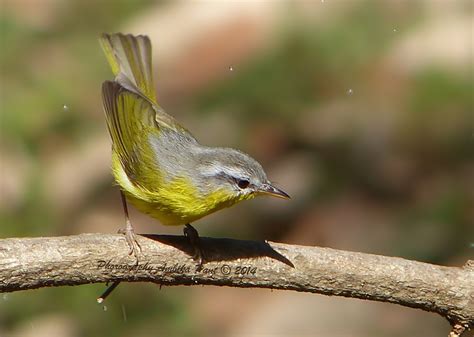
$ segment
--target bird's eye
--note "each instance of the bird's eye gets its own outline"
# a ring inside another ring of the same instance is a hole
[[[243,179],[238,179],[237,182],[238,187],[242,189],[244,189],[248,187],[250,183],[249,180]]]

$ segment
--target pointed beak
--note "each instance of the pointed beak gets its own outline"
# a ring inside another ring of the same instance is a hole
[[[290,197],[287,193],[280,189],[268,183],[269,184],[264,184],[258,189],[257,193],[262,194],[268,195],[284,199],[290,199]]]

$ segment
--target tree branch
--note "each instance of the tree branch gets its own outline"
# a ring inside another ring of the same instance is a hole
[[[127,254],[129,250],[123,235],[85,234],[75,236],[40,238],[16,238],[0,240],[0,292],[9,292],[43,287],[124,281],[129,282],[151,282],[167,285],[190,285],[199,284],[240,287],[254,287],[292,290],[394,303],[437,313],[449,320],[453,327],[469,329],[474,325],[474,264],[472,260],[462,268],[440,266],[397,258],[315,247],[308,247],[269,242],[260,242],[223,239],[200,238],[207,263],[199,270],[190,256],[194,252],[186,238],[180,236],[158,235],[142,235],[138,237],[142,250],[139,262]]]

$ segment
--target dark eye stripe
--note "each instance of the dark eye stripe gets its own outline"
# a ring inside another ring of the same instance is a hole
[[[223,171],[222,171],[217,174],[216,175],[216,176],[224,178],[230,181],[235,183],[241,189],[246,189],[248,186],[249,188],[250,183],[249,179],[245,178],[242,178],[234,177],[230,175]]]

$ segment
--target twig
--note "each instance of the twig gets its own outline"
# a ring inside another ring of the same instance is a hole
[[[120,283],[120,281],[116,281],[110,286],[108,286],[104,293],[99,297],[97,298],[97,302],[100,304],[104,302],[105,300],[112,292]]]
[[[142,249],[138,264],[133,256],[128,255],[128,247],[123,235],[93,234],[85,234],[75,236],[40,238],[13,238],[0,240],[0,292],[9,292],[51,286],[76,285],[91,283],[120,282],[141,282],[145,281],[168,285],[209,285],[281,289],[357,298],[398,304],[437,313],[446,318],[451,323],[454,332],[473,328],[474,322],[474,273],[473,262],[469,261],[464,267],[447,267],[390,257],[316,247],[309,247],[269,242],[261,242],[221,239],[201,238],[201,244],[206,256],[206,263],[200,271],[192,260],[193,249],[185,237],[160,235],[140,235],[138,239]]]

